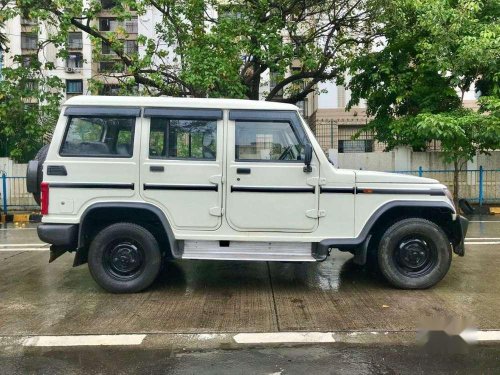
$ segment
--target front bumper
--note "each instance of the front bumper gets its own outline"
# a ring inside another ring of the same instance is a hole
[[[462,256],[466,255],[465,254],[465,245],[464,245],[466,233],[467,233],[469,222],[469,220],[462,216],[458,216],[456,221],[458,222],[456,230],[456,237],[457,239],[455,244],[454,242],[454,251],[457,255]]]
[[[45,223],[38,225],[37,230],[38,235],[41,240],[54,246],[60,248],[64,248],[67,250],[71,250],[75,249],[77,245],[78,225],[74,224],[52,224]]]

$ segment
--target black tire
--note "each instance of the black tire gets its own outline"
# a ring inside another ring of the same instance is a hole
[[[48,151],[50,145],[44,145],[37,153],[34,160],[38,160],[38,167],[37,171],[36,182],[38,187],[38,191],[34,192],[33,191],[33,196],[37,204],[40,205],[40,191],[39,187],[43,180],[43,165],[46,159]]]
[[[154,236],[142,226],[130,223],[116,223],[105,228],[98,233],[91,243],[88,255],[88,263],[90,272],[95,281],[104,289],[113,293],[133,293],[141,291],[151,285],[159,273],[161,266],[162,258],[158,243]]]
[[[440,281],[446,274],[450,268],[452,253],[450,242],[447,236],[441,228],[433,222],[419,218],[410,218],[399,221],[387,229],[380,242],[378,250],[378,261],[380,269],[385,278],[394,286],[404,289],[423,289],[431,287]]]
[[[462,198],[458,202],[458,204],[460,208],[465,215],[471,215],[473,214],[475,210],[474,209],[467,200]]]

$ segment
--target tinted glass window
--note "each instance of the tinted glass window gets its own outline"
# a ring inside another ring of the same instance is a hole
[[[238,121],[236,124],[236,160],[289,161],[303,160],[303,144],[299,140],[292,126],[289,122],[250,122]]]
[[[162,118],[152,118],[150,132],[150,149],[149,153],[150,157],[155,158],[192,159],[214,160],[216,157],[216,130],[217,124],[215,120],[182,120]]]
[[[133,154],[133,142],[134,136],[135,118],[131,117],[71,117],[60,154],[63,156],[85,156],[108,157],[131,157]]]

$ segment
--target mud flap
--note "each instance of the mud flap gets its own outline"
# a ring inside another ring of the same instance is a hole
[[[370,233],[361,245],[361,246],[356,249],[354,253],[354,255],[353,262],[358,265],[365,265],[367,260],[368,245],[372,237]]]
[[[51,263],[62,255],[66,252],[69,251],[64,248],[58,247],[54,245],[53,244],[50,248],[50,252],[49,263]]]

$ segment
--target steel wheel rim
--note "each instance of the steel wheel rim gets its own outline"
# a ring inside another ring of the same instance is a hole
[[[399,272],[409,277],[420,277],[429,273],[435,266],[438,260],[438,254],[437,249],[432,240],[419,236],[415,235],[406,237],[398,242],[393,253],[393,260]]]
[[[117,280],[124,281],[135,279],[142,273],[145,265],[145,255],[141,246],[135,241],[127,239],[120,239],[109,244],[104,251],[103,256],[103,265],[106,273]]]

